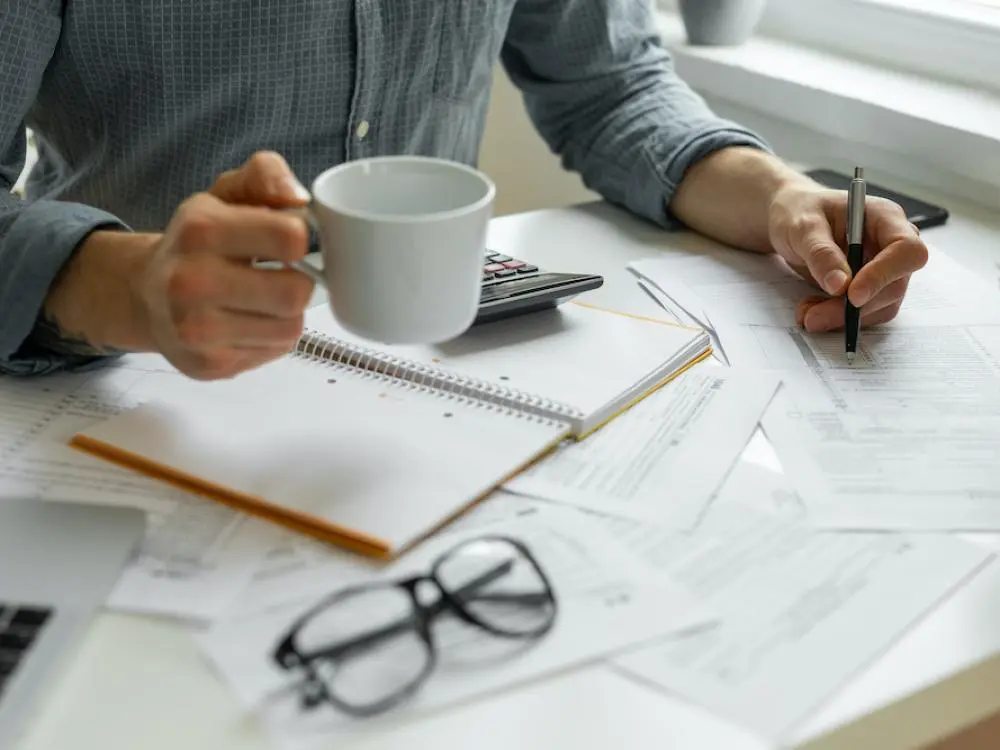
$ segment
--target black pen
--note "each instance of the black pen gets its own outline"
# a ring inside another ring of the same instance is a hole
[[[847,258],[853,280],[861,269],[863,264],[863,239],[864,235],[866,190],[863,167],[856,167],[848,193],[847,224]],[[845,292],[845,321],[846,357],[849,364],[854,364],[860,332],[860,310],[851,303]]]

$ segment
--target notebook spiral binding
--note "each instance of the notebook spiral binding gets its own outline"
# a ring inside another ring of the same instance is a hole
[[[568,420],[582,416],[577,410],[565,404],[514,389],[504,388],[482,380],[457,376],[440,369],[384,353],[372,348],[362,347],[311,331],[307,329],[300,338],[294,354],[324,365],[378,379],[388,385],[429,393],[443,399],[459,402],[469,406],[501,412],[518,419],[531,419],[555,426]]]

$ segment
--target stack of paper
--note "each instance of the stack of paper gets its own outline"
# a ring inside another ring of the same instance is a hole
[[[559,451],[506,484],[506,490],[571,505],[607,515],[650,521],[669,528],[693,529],[755,432],[781,381],[771,373],[706,366],[691,370],[654,393],[583,442],[566,443]]]
[[[117,365],[85,373],[59,374],[36,380],[0,378],[0,500],[23,498],[139,507],[147,511],[147,533],[108,601],[108,606],[120,610],[162,615],[205,623],[220,615],[249,581],[276,532],[230,510],[116,467],[84,456],[68,447],[69,438],[79,429],[153,396],[186,386],[185,381],[162,357],[147,355],[126,356]]]
[[[795,324],[795,308],[802,298],[819,294],[779,259],[723,250],[698,256],[649,261],[632,265],[633,272],[704,324],[711,327],[731,364],[775,372],[784,385],[763,419],[764,430],[817,525],[847,529],[1000,531],[1000,293],[943,254],[932,249],[929,265],[913,276],[902,310],[893,322],[862,332],[858,360],[850,367],[843,356],[843,333],[807,334]]]
[[[778,742],[1000,552],[996,539],[976,544],[951,531],[1000,532],[1000,293],[939,253],[913,278],[905,308],[894,323],[862,332],[860,358],[851,368],[843,358],[843,334],[807,335],[794,322],[798,301],[819,292],[773,257],[712,249],[631,265],[640,287],[678,321],[709,330],[718,361],[702,363],[650,394],[587,439],[566,444],[389,566],[249,517],[69,449],[72,434],[126,408],[191,387],[161,357],[127,357],[115,368],[36,381],[0,379],[0,496],[139,505],[149,512],[147,537],[108,606],[196,621],[205,657],[283,748],[324,746],[497,692],[568,668],[601,667],[699,704]],[[305,711],[296,679],[276,668],[269,654],[297,616],[343,587],[426,573],[435,557],[452,545],[484,534],[512,536],[528,545],[549,577],[559,603],[557,627],[534,646],[492,638],[447,615],[432,626],[439,660],[425,685],[398,708],[373,720],[350,719],[326,704]],[[763,444],[761,425],[785,472],[771,472],[750,461]],[[544,346],[525,368],[544,367]]]
[[[317,604],[316,592],[336,582],[358,584],[362,581],[350,573],[345,580],[343,560],[337,556],[296,574],[294,586],[284,585],[285,596],[262,602],[254,590],[199,640],[206,655],[248,708],[258,711],[271,738],[283,747],[293,748],[344,743],[348,737],[384,732],[388,726],[576,666],[590,664],[623,649],[717,624],[715,615],[709,606],[665,575],[655,575],[610,534],[597,519],[570,508],[537,504],[526,512],[523,501],[505,505],[509,514],[495,508],[469,517],[426,543],[405,559],[366,579],[370,582],[385,582],[429,572],[438,556],[462,542],[488,534],[516,538],[528,547],[549,579],[559,604],[554,627],[536,644],[492,636],[445,612],[434,625],[434,646],[438,655],[434,669],[418,692],[394,710],[370,720],[354,718],[326,704],[305,710],[301,700],[301,675],[283,673],[270,658],[273,649],[297,617]],[[394,670],[388,665],[383,675],[390,678]],[[375,609],[370,613],[375,623],[380,613]]]

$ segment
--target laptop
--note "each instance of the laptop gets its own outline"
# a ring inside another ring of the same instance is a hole
[[[0,501],[0,748],[14,748],[54,683],[60,667],[78,644],[107,598],[145,530],[145,513],[138,509],[64,504],[38,501]]]

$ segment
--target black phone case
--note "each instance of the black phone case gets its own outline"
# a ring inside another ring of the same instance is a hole
[[[949,211],[945,208],[919,199],[882,186],[867,182],[866,186],[867,194],[888,199],[900,205],[911,222],[921,230],[943,224],[949,219]],[[832,189],[847,190],[851,182],[851,178],[844,174],[828,169],[818,168],[806,171],[807,175],[821,184]]]

